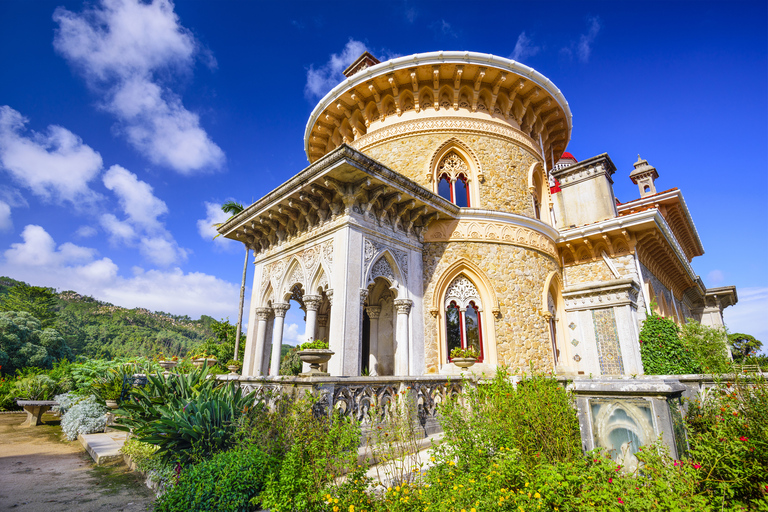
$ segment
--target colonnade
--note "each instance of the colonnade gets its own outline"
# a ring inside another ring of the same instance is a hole
[[[256,332],[254,340],[252,375],[279,375],[279,370],[284,329],[285,316],[291,305],[287,302],[275,302],[269,307],[258,307],[253,310],[256,320]],[[394,304],[396,312],[395,339],[395,375],[405,376],[412,374],[413,366],[409,340],[409,317],[413,301],[406,299],[395,299]],[[325,292],[329,304],[328,313],[318,314],[324,298],[320,295],[305,295],[301,298],[305,307],[307,341],[314,340],[316,335],[318,339],[328,338],[333,296],[332,289]],[[378,362],[379,340],[379,320],[382,306],[367,306],[361,303],[360,318],[364,308],[370,320],[368,367],[371,375],[375,375]],[[268,340],[270,319],[272,320],[270,346],[271,344],[271,356],[268,367],[266,359],[269,353]],[[344,353],[333,356],[344,358]]]

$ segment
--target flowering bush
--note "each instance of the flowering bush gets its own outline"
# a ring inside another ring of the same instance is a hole
[[[83,399],[72,405],[64,416],[61,421],[61,428],[67,440],[73,441],[81,434],[88,434],[98,432],[103,432],[106,426],[106,410],[93,395]]]

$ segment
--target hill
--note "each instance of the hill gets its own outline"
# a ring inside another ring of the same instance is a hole
[[[59,331],[74,354],[92,358],[101,358],[145,356],[154,356],[161,352],[166,356],[183,355],[192,347],[198,345],[205,340],[216,337],[211,327],[215,320],[211,317],[204,315],[198,320],[193,320],[189,317],[141,308],[127,309],[83,295],[71,290],[60,292],[50,288],[31,287],[26,283],[3,276],[0,280],[0,311],[12,309],[24,309],[40,318],[39,311],[34,311],[18,306],[18,301],[10,306],[8,298],[13,295],[12,290],[18,287],[30,289],[47,294],[50,298],[45,307],[51,318],[43,324]]]

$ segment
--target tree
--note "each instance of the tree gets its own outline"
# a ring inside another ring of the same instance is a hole
[[[741,362],[750,357],[757,355],[757,351],[762,347],[763,343],[750,335],[741,333],[728,334],[728,341],[732,348],[733,357],[737,362]]]
[[[11,287],[8,292],[0,301],[0,311],[23,311],[29,313],[40,321],[43,327],[47,327],[51,326],[55,319],[58,302],[57,296],[54,290],[50,288],[31,286],[25,283],[20,283],[15,286]]]
[[[64,358],[72,358],[71,351],[60,334],[53,329],[47,328],[43,329],[41,323],[29,313],[12,311],[0,313],[0,364],[3,373],[12,373],[18,369],[31,366],[49,369],[54,361]]]
[[[242,328],[242,321],[244,305],[244,297],[246,282],[246,278],[249,255],[249,248],[247,244],[244,244],[246,249],[245,261],[243,269],[240,293],[239,309],[238,314],[238,319],[236,327],[236,334],[234,352],[234,359],[239,361],[239,354],[240,336]],[[222,204],[221,209],[226,213],[231,214],[228,220],[242,212],[244,208],[242,204],[230,200]]]

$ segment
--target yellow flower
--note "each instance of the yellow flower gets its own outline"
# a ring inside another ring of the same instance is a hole
[[[349,512],[355,512],[355,510],[354,505],[350,505],[349,508]]]
[[[333,508],[333,512],[337,512],[339,511],[339,507],[338,506],[334,506]]]
[[[336,504],[337,504],[339,500],[337,499],[339,498],[334,498],[333,502]]]
[[[476,512],[476,509],[475,508],[471,508],[470,511],[471,512]]]
[[[458,487],[457,486],[453,486],[453,490],[458,490]]]
[[[400,488],[401,487],[397,486],[396,485],[395,490],[399,492],[400,490]]]
[[[534,495],[534,499],[535,498],[539,499],[541,497],[539,493],[537,491]]]
[[[525,485],[525,487],[528,487],[529,485],[530,484],[526,482]]]

